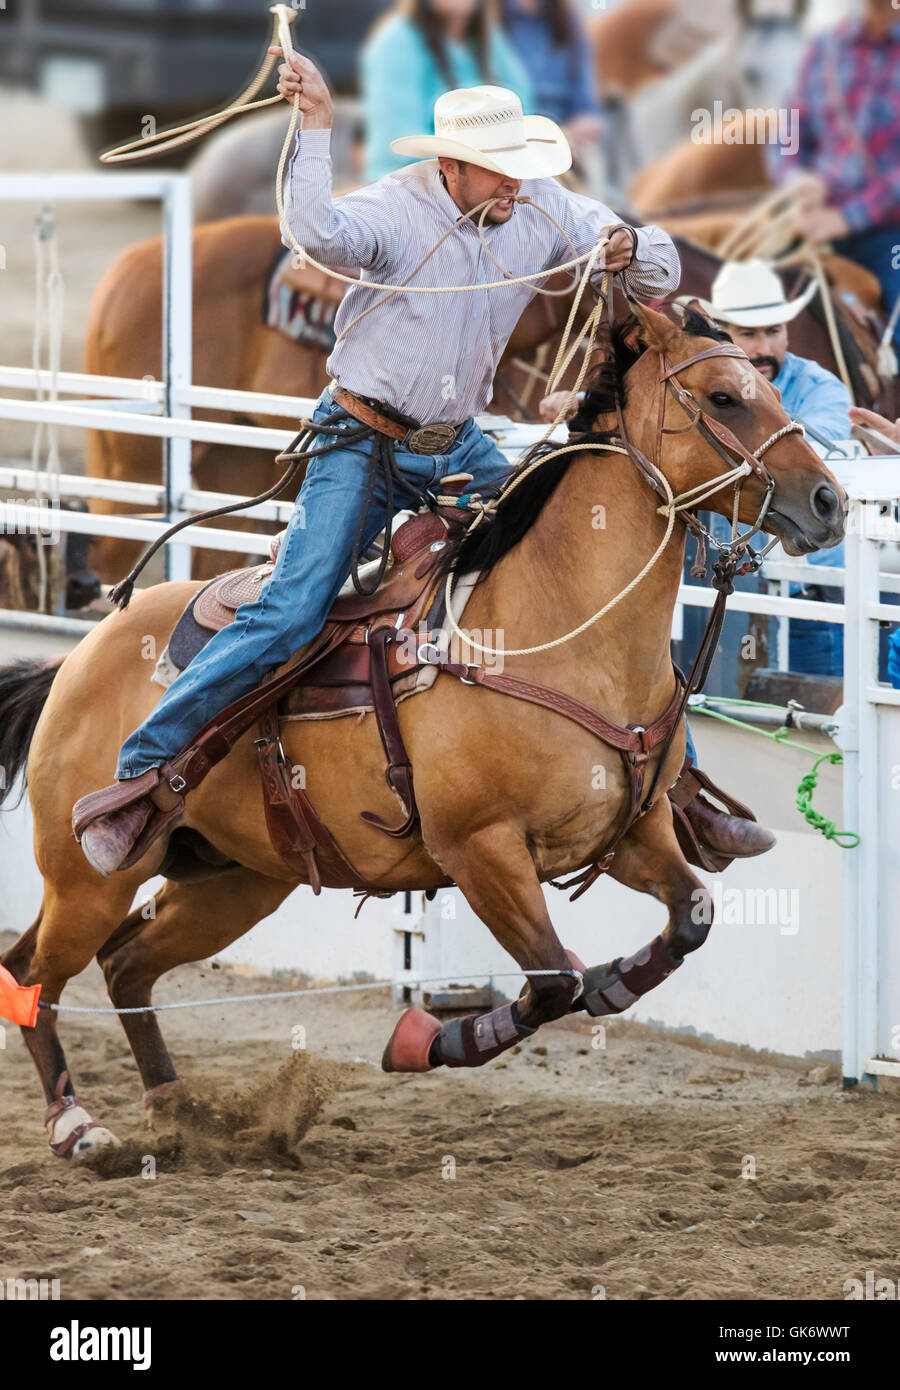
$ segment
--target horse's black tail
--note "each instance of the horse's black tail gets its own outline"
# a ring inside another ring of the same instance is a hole
[[[4,802],[26,764],[30,746],[38,720],[61,662],[62,658],[49,662],[33,659],[21,659],[0,667],[0,803]]]

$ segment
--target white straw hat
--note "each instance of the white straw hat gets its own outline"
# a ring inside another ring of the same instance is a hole
[[[544,116],[524,116],[519,96],[507,89],[489,85],[450,90],[437,99],[434,110],[435,134],[405,136],[391,141],[391,148],[395,153],[426,159],[444,155],[468,162],[515,179],[533,179],[561,174],[571,167],[572,158],[568,141],[559,126]]]
[[[712,285],[710,301],[698,299],[705,313],[718,322],[750,328],[791,322],[803,309],[818,289],[814,279],[800,296],[790,301],[786,300],[783,286],[777,274],[762,259],[744,262],[725,262]]]

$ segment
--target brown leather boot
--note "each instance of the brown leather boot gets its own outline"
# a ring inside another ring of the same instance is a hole
[[[83,831],[80,843],[87,860],[98,873],[106,877],[121,867],[133,848],[154,809],[152,802],[147,798],[142,798],[119,810],[96,818]]]
[[[124,779],[80,798],[73,807],[72,828],[90,864],[104,877],[120,869],[129,868],[141,859],[151,845],[165,833],[184,813],[184,794],[190,787],[189,782],[168,763],[128,779]]]
[[[716,807],[702,796],[698,796],[684,807],[684,812],[698,840],[715,853],[727,858],[752,857],[766,852],[775,844],[775,838],[772,832],[755,821],[727,813]]]
[[[770,850],[776,841],[772,832],[759,824],[750,809],[714,785],[707,775],[686,760],[679,778],[668,793],[672,807],[674,828],[687,862],[711,872],[722,872],[735,858],[752,857]],[[700,794],[705,791],[727,809],[723,810],[706,796]]]

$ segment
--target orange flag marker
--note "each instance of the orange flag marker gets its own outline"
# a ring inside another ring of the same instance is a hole
[[[37,1019],[38,1011],[38,1001],[42,985],[27,987],[19,985],[10,972],[0,965],[0,1017],[26,1027],[34,1027]]]

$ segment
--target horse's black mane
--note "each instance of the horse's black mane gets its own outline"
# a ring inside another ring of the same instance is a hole
[[[572,452],[551,460],[533,472],[507,495],[489,519],[448,549],[441,566],[444,575],[450,570],[461,574],[479,571],[482,580],[526,534],[578,455]],[[624,402],[624,377],[645,350],[638,338],[640,325],[636,317],[631,315],[613,326],[610,341],[611,352],[605,361],[593,369],[585,381],[586,395],[578,414],[570,421],[570,444],[581,441],[608,442],[616,431],[593,431],[592,426],[597,417],[615,412],[618,400]],[[680,328],[688,335],[720,341],[731,341],[730,335],[716,328],[702,313],[687,308]],[[521,472],[536,459],[553,452],[557,445],[549,442],[529,451],[515,472]]]

